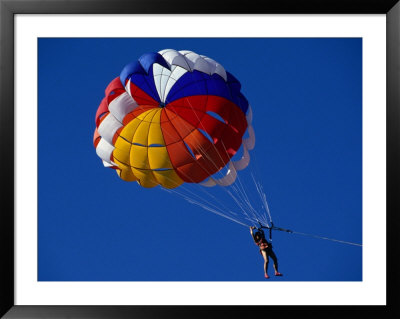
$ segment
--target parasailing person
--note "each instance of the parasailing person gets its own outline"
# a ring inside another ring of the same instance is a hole
[[[276,256],[272,248],[272,243],[265,238],[265,235],[263,230],[254,226],[250,226],[250,232],[256,245],[258,246],[260,250],[260,254],[263,256],[264,260],[264,267],[265,279],[269,279],[268,271],[269,257],[271,257],[273,261],[273,265],[275,272],[275,276],[283,276],[281,275],[283,274],[278,271],[278,261]],[[257,229],[256,233],[253,229]],[[270,232],[271,230],[273,228],[270,228]]]

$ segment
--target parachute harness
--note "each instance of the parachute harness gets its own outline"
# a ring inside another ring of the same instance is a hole
[[[271,220],[270,224],[271,222],[271,226],[266,226],[262,225],[260,221],[258,221],[258,224],[261,226],[257,229],[268,229],[269,231],[269,240],[272,241],[272,230],[277,230],[286,232],[291,233],[293,233],[293,231],[291,230],[278,227],[277,228]]]

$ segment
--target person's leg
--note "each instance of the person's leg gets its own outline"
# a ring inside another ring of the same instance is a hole
[[[261,253],[264,259],[264,266],[265,278],[269,278],[268,274],[268,270],[269,258],[267,252],[265,250],[261,250]]]
[[[278,261],[276,256],[272,249],[269,249],[267,255],[268,257],[268,255],[272,258],[273,262],[273,266],[275,271],[275,275],[278,276],[283,276],[281,275],[283,274],[279,273],[278,268]]]

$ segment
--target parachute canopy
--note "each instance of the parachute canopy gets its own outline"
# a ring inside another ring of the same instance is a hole
[[[217,182],[210,177],[228,164],[230,174],[246,166],[248,162],[247,150],[254,146],[254,137],[246,144],[253,144],[244,148],[244,159],[235,165],[230,160],[236,153],[242,144],[244,134],[249,125],[249,103],[240,91],[241,86],[238,80],[215,61],[205,56],[189,51],[176,51],[168,48],[157,53],[148,53],[141,56],[138,60],[125,66],[119,76],[110,82],[105,91],[105,95],[98,108],[95,118],[96,127],[93,140],[97,155],[103,160],[104,166],[115,169],[122,180],[129,181],[137,181],[142,187],[152,187],[160,185],[166,188],[174,188],[184,183],[198,183],[203,182],[205,186],[213,186]]]

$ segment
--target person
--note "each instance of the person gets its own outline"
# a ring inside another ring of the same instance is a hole
[[[264,265],[265,279],[269,279],[268,271],[269,257],[271,257],[273,261],[273,265],[275,272],[275,276],[282,276],[282,275],[278,270],[278,261],[276,256],[272,248],[272,243],[267,241],[265,237],[264,231],[260,228],[259,229],[258,227],[256,232],[254,232],[255,226],[251,226],[250,231],[254,241],[259,248],[262,255],[264,259]]]

